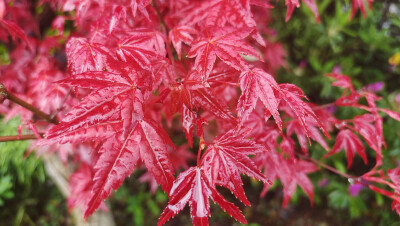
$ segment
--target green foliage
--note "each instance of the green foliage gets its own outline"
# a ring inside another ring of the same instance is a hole
[[[342,90],[331,86],[331,80],[323,75],[332,71],[338,65],[343,73],[350,76],[358,89],[370,83],[381,81],[385,82],[385,88],[378,94],[384,97],[379,103],[381,107],[400,111],[400,106],[395,102],[395,97],[400,91],[400,72],[399,67],[392,69],[387,59],[400,51],[400,17],[386,10],[385,2],[375,1],[373,12],[369,11],[366,20],[359,15],[349,22],[350,9],[348,1],[322,0],[317,2],[322,24],[316,24],[314,17],[307,7],[302,6],[299,10],[295,10],[291,20],[285,24],[284,19],[286,9],[282,0],[272,12],[274,18],[273,29],[279,31],[276,40],[284,44],[288,53],[288,69],[281,69],[277,75],[277,79],[280,83],[285,82],[293,83],[302,88],[312,101],[322,104],[331,102],[340,96]],[[250,225],[285,225],[291,222],[307,222],[308,217],[315,223],[345,225],[395,225],[399,218],[390,209],[390,200],[365,188],[355,197],[351,196],[348,189],[350,183],[344,178],[325,171],[311,176],[315,189],[315,205],[312,209],[299,188],[288,208],[281,211],[281,202],[282,194],[279,182],[275,183],[265,198],[260,199],[261,184],[253,181],[245,183],[247,193],[254,208],[243,208]],[[54,225],[65,224],[66,208],[65,201],[56,189],[46,178],[43,163],[33,155],[25,156],[29,143],[24,141],[0,143],[0,219],[7,219],[5,225]],[[167,196],[158,189],[154,195],[149,193],[147,185],[138,182],[136,174],[115,193],[110,205],[118,225],[153,225],[156,221],[167,201]],[[384,122],[384,133],[387,143],[387,150],[382,153],[386,156],[383,169],[395,167],[400,159],[400,125],[387,117]],[[326,163],[343,172],[359,175],[372,167],[374,163],[365,166],[358,156],[350,169],[346,169],[346,159],[343,152],[330,158]],[[16,118],[0,125],[0,135],[16,134],[19,122]],[[349,108],[338,108],[335,116],[341,119],[349,118],[363,111]],[[314,144],[311,157],[320,160],[326,152],[318,145]],[[3,45],[0,45],[0,65],[9,63],[9,56]],[[191,222],[187,214],[181,214],[180,219],[174,219],[168,225],[181,225],[185,222]],[[214,208],[212,212],[219,224],[227,224],[218,208]],[[323,180],[328,181],[323,185],[318,184]],[[333,137],[329,146],[335,141]],[[374,151],[368,150],[370,154]]]
[[[44,166],[41,160],[33,155],[26,156],[26,152],[29,146],[29,142],[25,141],[15,141],[11,142],[0,142],[0,214],[1,224],[8,225],[58,225],[65,221],[64,215],[66,214],[66,205],[64,200],[56,187],[46,180],[46,176]],[[19,120],[15,118],[10,120],[6,123],[0,122],[0,136],[13,135],[17,133],[17,128],[20,124]]]

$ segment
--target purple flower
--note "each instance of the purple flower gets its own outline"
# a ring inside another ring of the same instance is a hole
[[[318,182],[318,186],[320,187],[324,187],[328,185],[329,184],[329,180],[326,178],[324,178]]]
[[[398,93],[396,97],[396,101],[400,106],[400,93],[399,94]]]
[[[337,108],[336,106],[330,106],[325,109],[330,113],[333,114],[336,112]]]
[[[364,87],[365,90],[369,92],[378,92],[382,90],[383,89],[385,84],[381,81],[382,82],[378,82],[370,84]]]
[[[340,74],[341,72],[341,67],[339,65],[335,65],[332,71],[332,72],[336,74]]]
[[[359,193],[364,187],[362,184],[351,184],[349,187],[349,191],[351,196],[356,197]]]
[[[300,69],[301,68],[305,68],[307,66],[308,62],[306,60],[302,60],[299,64]]]

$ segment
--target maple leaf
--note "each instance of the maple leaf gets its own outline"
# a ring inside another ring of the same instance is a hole
[[[284,196],[282,206],[285,208],[296,190],[296,186],[299,185],[308,196],[312,204],[313,202],[313,186],[311,180],[307,176],[308,173],[311,173],[319,169],[315,165],[310,162],[305,161],[296,159],[290,159],[286,160],[282,160],[281,162],[279,174],[280,179],[283,185]]]
[[[288,22],[296,6],[296,8],[299,8],[300,6],[300,0],[285,0],[285,3],[287,7],[287,11],[285,21]],[[320,23],[320,20],[317,6],[315,2],[315,0],[302,0],[310,9],[313,13],[317,21],[317,23]]]
[[[316,3],[315,0],[302,0],[309,8],[312,12],[314,15],[316,19],[317,23],[320,23],[320,19],[318,11],[318,8]]]
[[[260,152],[265,151],[264,147],[246,138],[248,131],[236,132],[231,130],[231,131],[217,137],[213,143],[207,149],[202,162],[204,168],[212,183],[226,187],[232,191],[236,197],[246,205],[250,206],[250,203],[247,199],[243,189],[243,185],[240,174],[243,173],[255,179],[263,181],[265,183],[270,183],[265,177],[256,167],[253,161],[247,155],[253,155]]]
[[[281,43],[277,42],[272,42],[274,43],[267,43],[267,45],[264,51],[263,52],[263,56],[265,61],[264,66],[266,68],[266,72],[272,74],[274,73],[281,67],[287,68],[287,64],[285,59],[287,55],[287,54]]]
[[[239,71],[244,71],[249,69],[248,65],[239,54],[249,55],[259,58],[259,55],[255,49],[241,40],[248,36],[253,29],[238,29],[236,30],[228,30],[215,32],[213,36],[208,35],[207,37],[201,38],[194,43],[187,56],[190,58],[196,57],[194,68],[196,68],[202,77],[203,81],[207,80],[211,72],[217,56],[225,63]]]
[[[110,50],[104,46],[98,43],[91,43],[85,38],[79,38],[73,37],[67,42],[66,47],[66,52],[68,60],[68,66],[70,71],[74,74],[78,74],[89,71],[102,71],[106,68],[107,64],[107,60],[112,57],[108,54]]]
[[[325,74],[325,76],[330,77],[336,79],[336,81],[332,83],[333,86],[340,87],[344,89],[350,89],[351,93],[355,92],[355,90],[352,83],[351,82],[350,78],[348,76],[337,73],[331,73],[329,74]]]
[[[218,118],[231,123],[235,125],[237,121],[228,107],[223,101],[216,97],[216,95],[211,88],[205,88],[201,89],[191,90],[192,102],[195,107],[200,107],[204,110],[206,110],[217,117]]]
[[[293,12],[295,7],[298,8],[300,7],[300,0],[285,0],[285,4],[287,8],[287,11],[285,19],[286,22],[289,21],[290,18]]]
[[[0,24],[8,31],[14,41],[16,38],[17,37],[24,41],[24,42],[30,46],[31,44],[28,38],[23,30],[15,23],[11,21],[7,20],[5,20],[0,17]]]
[[[178,59],[180,60],[181,59],[181,55],[182,43],[184,43],[188,45],[191,45],[193,41],[193,38],[191,34],[193,34],[197,33],[197,31],[191,27],[187,26],[180,26],[172,29],[169,34],[169,40],[171,40],[174,47],[178,55]]]
[[[188,141],[189,146],[192,147],[193,147],[193,134],[194,126],[196,122],[196,117],[194,113],[188,108],[184,105],[183,104],[181,113],[182,121],[182,127],[185,133],[185,135]]]
[[[393,183],[395,186],[395,190],[394,194],[398,196],[400,193],[400,168],[398,168],[394,169],[388,170],[388,175],[390,179]],[[392,205],[392,210],[395,210],[398,215],[400,215],[400,202],[397,200],[393,200]]]
[[[241,223],[247,224],[246,220],[235,205],[225,200],[212,185],[208,180],[202,168],[196,167],[192,167],[187,170],[179,174],[176,180],[175,180],[169,193],[169,197],[170,199],[168,205],[164,210],[159,219],[158,224],[160,226],[162,225],[172,217],[182,210],[189,201],[193,225],[200,226],[204,226],[209,225],[208,218],[211,215],[209,199],[210,199],[219,205],[226,212]]]
[[[352,9],[351,13],[350,18],[351,21],[354,17],[359,8],[364,18],[366,18],[365,3],[365,1],[363,0],[352,0],[351,5],[352,5]],[[369,7],[371,10],[373,0],[367,0],[368,2]]]
[[[355,116],[353,122],[355,130],[364,138],[367,143],[377,154],[377,158],[383,154],[381,154],[382,142],[381,137],[376,135],[378,134],[377,129],[372,123],[376,121],[376,116],[372,114],[363,114],[365,115]]]
[[[308,137],[317,142],[328,152],[329,148],[326,142],[320,132],[316,126],[318,126],[318,124],[311,120],[306,120],[307,126],[308,131],[309,129],[309,133],[307,135],[306,131],[300,121],[296,119],[292,119],[287,125],[287,129],[286,131],[288,136],[290,136],[294,133],[295,133],[298,139],[301,148],[303,152],[307,153],[307,137]]]
[[[110,35],[120,20],[126,20],[127,15],[126,14],[126,7],[125,7],[118,5],[113,7],[112,17],[111,18],[109,28],[109,33]]]
[[[156,59],[158,60],[162,59],[166,55],[165,44],[165,39],[163,35],[159,32],[147,29],[139,29],[129,33],[129,35],[118,42],[117,55],[122,61],[132,63],[135,65],[136,69],[151,69],[152,62],[151,61]]]
[[[148,119],[144,119],[134,125],[130,131],[125,133],[121,132],[117,133],[111,138],[106,140],[99,151],[101,155],[96,164],[95,169],[95,174],[93,180],[93,187],[90,201],[85,212],[86,218],[94,212],[98,207],[101,201],[109,196],[111,189],[115,190],[119,188],[125,178],[130,175],[139,159],[143,160],[147,168],[154,177],[158,184],[160,184],[164,191],[168,192],[174,179],[172,166],[169,159],[168,148],[175,148],[165,131],[160,128],[152,121]]]
[[[72,211],[74,207],[80,206],[81,208],[86,206],[90,200],[90,196],[92,189],[92,179],[94,173],[92,168],[86,163],[82,163],[76,171],[70,176],[69,181],[69,187],[71,193],[67,200],[68,210]],[[102,201],[101,206],[102,209],[107,209],[106,205]]]
[[[395,112],[387,109],[377,109],[384,112],[388,115],[394,119],[398,121],[400,121],[400,114],[399,112]]]
[[[285,101],[280,101],[285,105],[289,107],[289,108],[297,119],[304,130],[306,135],[309,138],[311,135],[311,131],[313,126],[318,125],[319,127],[325,135],[325,136],[329,138],[329,135],[320,121],[310,106],[305,103],[301,98],[308,99],[304,94],[301,89],[296,86],[292,84],[280,84],[280,98]],[[315,123],[310,124],[310,121]],[[321,140],[318,137],[317,140]]]
[[[331,151],[324,157],[327,157],[337,153],[342,149],[344,149],[345,150],[348,163],[347,168],[350,168],[351,165],[356,151],[359,155],[360,155],[366,165],[368,161],[367,158],[365,151],[365,148],[361,141],[351,130],[345,129],[339,132],[336,138],[335,144],[334,145]]]
[[[71,109],[67,115],[63,119],[61,123],[51,128],[47,133],[47,140],[42,143],[69,142],[74,142],[79,140],[84,141],[94,139],[99,140],[111,135],[123,125],[125,129],[131,123],[132,115],[136,115],[136,121],[143,117],[142,113],[136,112],[141,108],[135,108],[136,114],[132,114],[132,110],[129,106],[137,105],[137,100],[143,98],[139,91],[136,88],[135,84],[128,76],[123,73],[118,74],[109,72],[87,72],[75,75],[73,78],[65,79],[61,83],[79,87],[95,89],[77,105]],[[120,105],[124,105],[124,100],[132,103],[121,111]],[[141,103],[143,100],[139,100]]]
[[[296,190],[296,186],[299,185],[304,191],[308,196],[312,204],[313,202],[313,186],[310,180],[307,176],[307,174],[315,171],[318,169],[315,165],[310,162],[293,158],[288,159],[284,159],[280,154],[275,151],[268,151],[257,154],[255,158],[256,165],[260,168],[264,168],[264,175],[272,181],[278,178],[281,180],[283,186],[284,196],[282,206],[285,208]],[[272,184],[265,183],[262,191],[260,197],[264,196]]]
[[[280,92],[280,88],[272,76],[260,69],[255,68],[250,71],[243,72],[240,76],[240,85],[242,92],[238,104],[237,109],[238,113],[242,120],[246,120],[251,112],[253,111],[257,103],[257,100],[260,100],[269,112],[272,114],[279,129],[282,130],[282,121],[279,115],[278,108],[279,103],[279,99],[275,96],[274,91]]]
[[[132,12],[133,16],[136,16],[136,13],[138,9],[142,14],[143,15],[149,20],[150,20],[148,13],[146,9],[146,8],[151,2],[151,0],[132,0],[131,3]]]

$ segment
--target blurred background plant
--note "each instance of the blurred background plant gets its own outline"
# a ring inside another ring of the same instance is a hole
[[[66,202],[58,190],[51,181],[46,176],[44,166],[40,158],[35,157],[33,154],[27,156],[26,151],[30,144],[26,141],[15,141],[11,142],[0,142],[0,213],[1,225],[57,225],[68,224]],[[0,136],[15,134],[20,123],[18,119],[15,118],[5,122],[1,118],[0,129]]]
[[[285,23],[286,8],[283,1],[279,1],[271,12],[272,29],[279,31],[270,41],[281,43],[286,51],[286,67],[279,69],[276,75],[278,82],[291,82],[302,88],[311,101],[321,104],[329,104],[340,96],[342,90],[331,86],[331,79],[322,75],[333,71],[340,72],[351,77],[357,89],[366,89],[376,92],[383,97],[379,107],[400,111],[400,3],[395,0],[375,0],[372,11],[368,10],[366,19],[359,13],[350,21],[351,4],[349,0],[316,0],[321,18],[321,23],[317,24],[311,11],[306,6],[296,10],[289,22]],[[258,198],[263,185],[247,178],[243,178],[252,208],[241,206],[228,191],[221,189],[223,194],[242,208],[250,225],[399,225],[400,219],[390,208],[391,200],[358,185],[354,185],[346,179],[326,171],[322,170],[311,175],[315,190],[315,203],[312,208],[304,194],[299,188],[290,205],[286,209],[281,209],[282,189],[277,182],[264,198]],[[64,199],[52,182],[46,177],[43,164],[40,159],[31,154],[26,157],[27,141],[0,143],[0,218],[5,225],[69,225],[73,221],[69,220]],[[113,196],[110,203],[117,225],[154,225],[167,202],[167,196],[159,189],[153,194],[149,194],[149,185],[139,182],[139,178],[144,172],[136,171]],[[393,168],[400,162],[400,125],[390,118],[385,118],[383,127],[388,149],[383,153],[390,158],[384,163],[383,168]],[[351,168],[347,170],[344,152],[323,161],[341,171],[354,175],[361,175],[373,166],[373,161],[366,165],[357,157]],[[239,225],[218,208],[212,206],[213,218],[209,219],[211,225]],[[13,119],[0,125],[0,135],[15,134],[20,121]],[[353,108],[331,108],[339,119],[349,118],[361,111]],[[187,208],[185,213],[181,213],[166,225],[191,225]],[[321,159],[326,153],[321,146],[313,145],[311,158]],[[9,61],[7,51],[0,44],[0,63],[6,65]],[[335,142],[333,137],[330,141],[330,147]]]

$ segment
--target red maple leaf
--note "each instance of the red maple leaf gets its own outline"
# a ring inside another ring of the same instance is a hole
[[[207,148],[206,153],[203,157],[203,162],[204,168],[212,183],[214,183],[226,187],[232,191],[236,197],[246,205],[250,206],[250,202],[247,199],[243,189],[243,185],[240,174],[245,174],[251,177],[266,183],[270,182],[260,172],[256,167],[254,163],[247,155],[254,155],[260,152],[265,151],[264,147],[246,138],[248,131],[236,132],[231,130],[231,131],[217,137],[213,143]]]
[[[145,69],[150,70],[152,66],[152,60],[163,60],[166,54],[165,45],[165,38],[163,34],[159,32],[153,30],[147,29],[139,29],[128,33],[130,34],[126,37],[119,41],[117,51],[117,55],[122,61],[132,63],[136,70]]]
[[[279,174],[280,179],[283,185],[284,196],[282,206],[285,207],[288,203],[296,190],[296,186],[299,185],[308,196],[312,204],[313,202],[313,186],[311,180],[307,176],[308,173],[311,173],[319,169],[315,165],[310,162],[296,159],[289,159],[287,160],[282,160],[281,162]]]
[[[354,18],[354,17],[356,13],[359,8],[364,18],[366,18],[366,15],[365,4],[364,0],[352,0],[351,5],[352,5],[352,9],[350,17],[350,20]],[[372,2],[375,0],[366,0],[368,1],[368,5],[371,10],[372,7]]]
[[[277,98],[274,92],[279,92],[280,89],[274,78],[270,75],[262,70],[257,68],[251,69],[253,70],[243,72],[240,76],[240,83],[242,94],[240,97],[237,108],[238,113],[242,120],[246,120],[249,115],[255,108],[258,100],[260,100],[266,108],[273,116],[275,120],[278,127],[282,130],[282,121],[279,115],[278,109],[279,101],[279,97]]]
[[[372,123],[376,121],[376,116],[375,116],[371,114],[365,114],[363,115],[354,117],[354,125],[355,129],[365,140],[370,147],[378,153],[381,153],[382,141],[380,137],[381,136],[377,136],[378,133],[376,128]]]
[[[224,29],[214,32],[212,36],[209,33],[206,37],[198,39],[192,46],[188,54],[189,59],[190,58],[196,57],[194,66],[201,76],[203,81],[207,80],[211,72],[217,56],[225,63],[234,68],[241,71],[244,71],[249,69],[248,65],[239,54],[250,55],[250,56],[259,57],[259,55],[255,49],[241,40],[248,36],[253,29],[246,29],[224,30]]]
[[[101,155],[96,164],[95,169],[95,174],[93,180],[93,187],[90,201],[85,213],[86,218],[92,214],[98,207],[103,199],[108,197],[112,189],[118,189],[126,177],[131,174],[139,159],[143,160],[147,168],[161,186],[167,193],[170,189],[174,179],[172,166],[169,159],[168,148],[173,149],[174,147],[165,131],[160,128],[152,121],[147,119],[143,119],[134,126],[130,131],[125,133],[121,132],[117,133],[111,138],[106,140],[99,151]]]
[[[299,8],[300,6],[300,0],[285,0],[285,3],[287,7],[287,11],[285,21],[288,22],[296,6],[296,8]],[[317,6],[315,2],[315,0],[302,0],[310,9],[313,13],[318,23],[320,23],[320,20]]]
[[[169,194],[170,199],[168,205],[164,210],[159,219],[158,225],[161,226],[172,217],[174,216],[184,208],[189,201],[193,225],[200,226],[204,226],[209,225],[208,218],[211,215],[209,199],[210,199],[219,205],[226,212],[241,223],[247,224],[246,220],[235,205],[225,200],[212,185],[208,180],[202,168],[192,167],[181,173],[174,182]]]
[[[178,55],[178,59],[181,59],[181,55],[182,43],[184,43],[188,45],[191,45],[193,41],[193,39],[192,34],[196,34],[197,32],[196,30],[191,27],[187,26],[180,26],[172,29],[169,34],[169,38],[173,45]]]
[[[105,69],[107,64],[107,60],[111,57],[109,53],[111,51],[101,44],[97,43],[93,43],[89,42],[86,38],[78,38],[72,37],[66,45],[66,52],[68,59],[68,67],[72,74],[77,74],[89,71],[101,71]]]
[[[308,99],[304,94],[301,89],[296,86],[292,84],[280,84],[280,94],[281,102],[285,108],[283,109],[286,111],[295,117],[296,117],[304,131],[305,131],[305,135],[309,138],[313,136],[317,141],[322,140],[314,136],[315,132],[312,133],[313,127],[318,124],[319,127],[325,135],[325,136],[329,138],[329,135],[325,129],[323,125],[310,106],[301,99],[303,98]]]
[[[327,157],[337,153],[341,150],[343,149],[345,150],[348,163],[347,167],[350,168],[351,165],[356,151],[361,156],[365,164],[368,162],[367,157],[365,152],[365,148],[361,141],[351,130],[345,129],[339,132],[336,138],[335,143],[332,149],[326,156]]]

